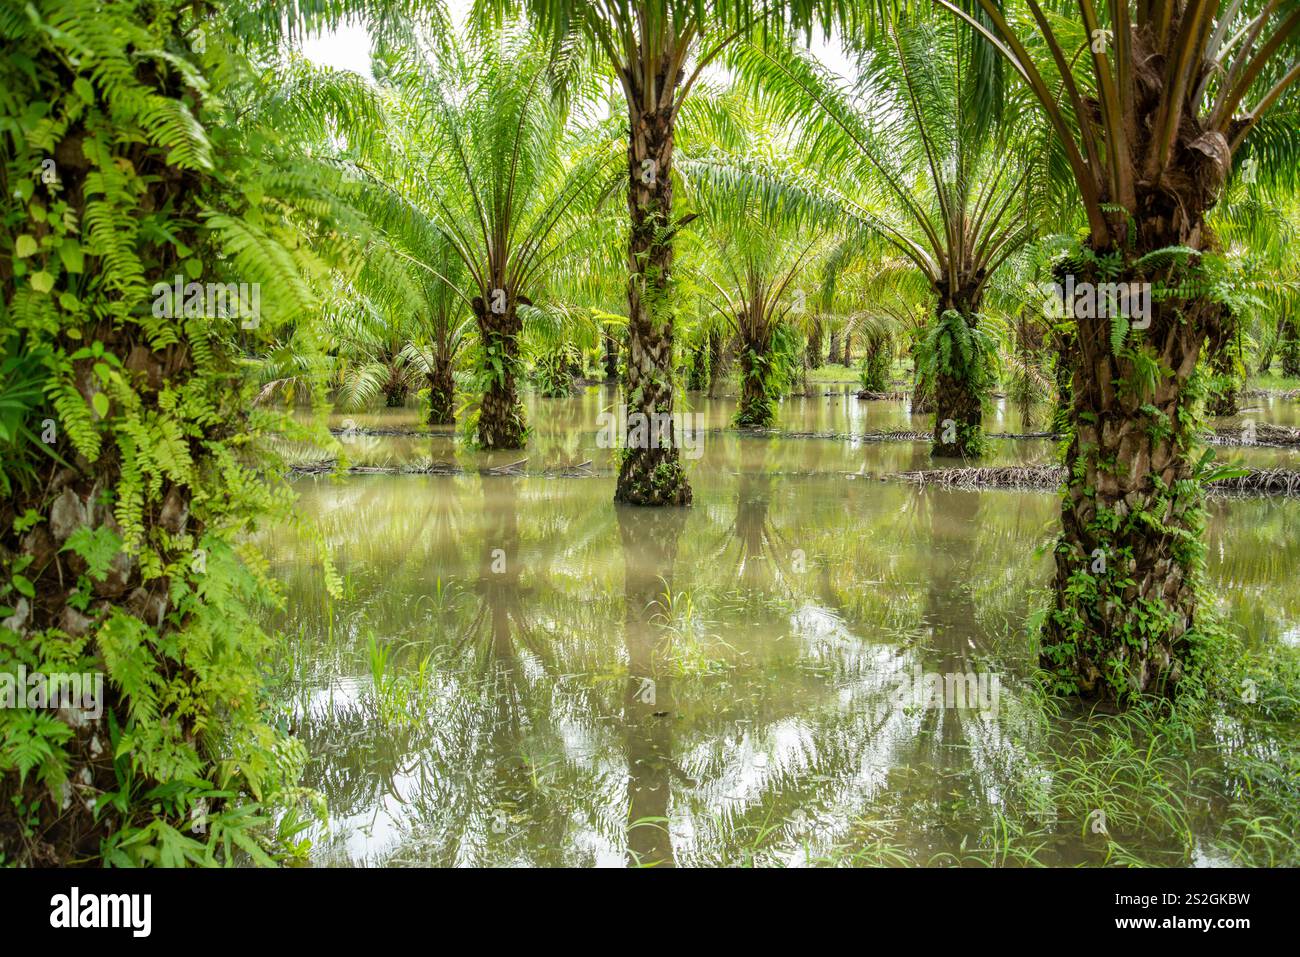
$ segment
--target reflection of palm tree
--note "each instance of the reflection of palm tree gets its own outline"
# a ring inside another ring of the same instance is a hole
[[[667,818],[673,760],[673,703],[671,675],[665,665],[671,637],[661,614],[661,595],[672,594],[672,574],[679,539],[687,516],[679,510],[653,510],[616,506],[618,523],[625,564],[625,635],[629,672],[624,697],[624,719],[629,776],[627,854],[630,864],[676,866]]]
[[[969,492],[934,490],[930,495],[931,528],[925,618],[931,639],[922,654],[925,670],[945,675],[966,672],[972,669],[971,652],[984,644],[977,622],[972,595],[974,529],[980,496]],[[945,762],[952,758],[953,747],[961,742],[961,719],[956,709],[926,709],[923,728],[929,732],[939,722]]]
[[[740,468],[736,501],[736,517],[725,536],[727,540],[722,547],[724,553],[735,541],[736,551],[734,566],[740,585],[747,590],[764,591],[777,579],[787,582],[790,551],[787,543],[775,528],[769,516],[774,476],[768,462],[771,441],[743,436],[740,443]]]

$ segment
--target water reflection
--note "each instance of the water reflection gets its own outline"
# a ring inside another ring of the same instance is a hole
[[[1020,701],[1035,655],[1022,630],[1050,564],[1034,550],[1051,540],[1060,504],[1051,493],[928,491],[872,479],[885,471],[929,467],[926,443],[869,443],[716,433],[692,470],[696,506],[674,512],[613,507],[613,472],[599,459],[592,478],[459,474],[304,479],[297,483],[303,527],[271,530],[261,537],[288,600],[273,624],[289,636],[283,658],[269,664],[294,702],[292,725],[311,755],[305,783],[327,797],[332,827],[312,833],[318,863],[668,866],[781,862],[928,863],[966,858],[975,837],[1003,818],[1045,822],[1044,859],[1063,864],[1099,859],[1077,820],[1057,820],[1052,768],[1037,763],[1026,744],[1044,733]],[[1207,535],[1211,574],[1226,613],[1252,643],[1299,641],[1300,508],[1294,501],[1212,501]],[[897,689],[918,674],[996,673],[1003,678],[997,712],[896,704]],[[593,459],[599,395],[586,395],[538,416],[533,461]],[[344,584],[341,600],[325,592],[316,534],[328,544]],[[810,422],[839,429],[856,407],[850,396],[825,413],[810,405]],[[418,439],[429,456],[463,455],[434,437]],[[1036,454],[1017,442],[1007,455]]]
[[[628,814],[627,861],[634,866],[675,867],[669,812],[672,779],[686,777],[674,762],[674,723],[676,719],[671,666],[671,637],[666,606],[673,593],[674,564],[686,517],[684,510],[658,510],[617,506],[616,515],[624,566],[624,637],[628,671],[623,698],[623,718],[628,776],[627,787]]]

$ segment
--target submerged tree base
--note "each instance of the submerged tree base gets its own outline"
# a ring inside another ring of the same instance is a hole
[[[634,450],[625,453],[621,466],[614,501],[621,504],[644,506],[689,506],[692,502],[692,492],[676,449]]]

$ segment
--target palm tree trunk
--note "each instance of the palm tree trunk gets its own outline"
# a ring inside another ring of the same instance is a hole
[[[404,406],[409,392],[409,387],[401,368],[390,359],[387,368],[388,378],[382,388],[385,398],[386,408],[400,408]]]
[[[602,332],[604,348],[603,365],[606,382],[616,382],[618,375],[618,357],[619,349],[618,342],[606,327]]]
[[[806,364],[808,368],[815,369],[820,368],[823,360],[821,351],[822,337],[822,325],[820,319],[815,319],[808,334],[806,354],[807,358]]]
[[[1221,323],[1221,335],[1206,343],[1207,363],[1210,379],[1206,402],[1206,413],[1211,416],[1235,416],[1239,408],[1239,392],[1244,380],[1244,367],[1236,350],[1235,326],[1225,305],[1219,307],[1228,321]]]
[[[1283,329],[1280,333],[1279,351],[1281,355],[1282,373],[1284,377],[1295,378],[1300,377],[1300,316],[1289,316],[1284,321]]]
[[[1172,371],[1170,378],[1159,377],[1150,396],[1137,395],[1117,383],[1136,377],[1132,361],[1111,355],[1107,336],[1081,329],[1073,381],[1072,422],[1074,430],[1066,455],[1068,483],[1062,507],[1062,534],[1056,549],[1055,608],[1046,625],[1042,651],[1043,666],[1056,674],[1064,690],[1107,698],[1122,697],[1126,692],[1170,691],[1184,672],[1198,602],[1196,588],[1200,567],[1201,489],[1192,477],[1189,447],[1195,443],[1167,423],[1190,423],[1194,411],[1185,389],[1202,345],[1194,323],[1170,315],[1181,304],[1185,313],[1205,307],[1200,303],[1153,303],[1153,346]]]
[[[629,207],[631,215],[629,246],[629,317],[626,383],[628,426],[614,501],[639,505],[688,505],[693,497],[683,469],[671,417],[673,409],[672,366],[674,319],[670,295],[670,277],[673,260],[671,238],[673,131],[674,116],[671,105],[645,112],[632,104],[629,150]],[[636,443],[645,447],[632,447],[637,412],[653,421],[667,422],[662,431],[642,428],[639,434],[653,437],[651,441]]]
[[[708,334],[709,358],[709,377],[708,394],[711,398],[716,394],[716,390],[724,375],[724,362],[723,339],[720,331],[713,329]]]
[[[434,361],[434,368],[427,377],[430,384],[428,425],[454,425],[454,379],[451,360],[448,356],[438,355]]]
[[[1193,463],[1199,462],[1197,394],[1188,388],[1206,340],[1220,340],[1225,316],[1220,305],[1203,295],[1185,299],[1174,293],[1204,282],[1198,258],[1151,261],[1151,253],[1175,247],[1203,251],[1213,244],[1204,217],[1216,201],[1233,162],[1228,140],[1188,108],[1192,98],[1184,98],[1168,154],[1153,133],[1161,104],[1169,100],[1159,69],[1137,72],[1129,176],[1135,194],[1128,211],[1103,210],[1107,231],[1093,230],[1090,254],[1077,260],[1076,280],[1103,281],[1090,261],[1119,252],[1124,264],[1114,281],[1149,285],[1149,310],[1115,349],[1111,317],[1077,318],[1070,348],[1073,386],[1066,486],[1062,499],[1062,534],[1056,545],[1055,606],[1045,624],[1040,659],[1062,690],[1123,701],[1137,694],[1170,694],[1196,665],[1208,640],[1196,620],[1205,559],[1202,485]],[[1166,50],[1151,50],[1151,33],[1134,28],[1131,35],[1133,63],[1161,60]],[[1151,167],[1162,171],[1152,178],[1142,174]]]
[[[688,391],[703,391],[707,386],[709,376],[708,361],[708,341],[703,341],[692,347],[690,354],[687,388]]]
[[[490,385],[481,399],[476,430],[476,441],[484,449],[521,449],[527,440],[522,406],[517,393],[516,376],[520,322],[515,301],[509,301],[503,314],[493,313],[481,297],[475,297],[471,305],[478,324],[487,366],[483,371],[490,376]]]
[[[832,328],[829,338],[829,348],[827,360],[829,365],[840,364],[840,331],[836,328]]]
[[[935,456],[970,458],[978,458],[982,453],[982,398],[968,369],[961,375],[950,374],[941,367],[936,367],[934,375],[935,424],[932,451]],[[976,327],[978,303],[968,299],[960,302],[951,296],[945,296],[939,302],[937,322],[947,311],[956,311],[970,329]]]
[[[769,397],[769,385],[767,381],[767,371],[770,367],[770,341],[746,337],[742,342],[740,358],[741,370],[741,395],[734,423],[740,428],[770,428],[775,418],[774,406]]]

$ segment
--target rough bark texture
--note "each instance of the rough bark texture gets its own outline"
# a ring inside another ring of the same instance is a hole
[[[808,368],[815,369],[820,368],[823,362],[821,353],[823,334],[821,320],[814,320],[807,339],[806,361]]]
[[[497,357],[501,363],[500,373],[490,366],[493,372],[488,389],[481,399],[476,433],[478,442],[484,449],[519,449],[525,446],[526,430],[522,406],[518,396],[515,374],[518,357],[518,338],[521,330],[516,301],[508,300],[504,313],[494,313],[481,297],[474,297],[472,306],[486,354]]]
[[[1300,377],[1300,315],[1286,318],[1278,348],[1281,359],[1281,371],[1284,376],[1294,378]]]
[[[944,457],[974,458],[980,456],[982,449],[982,397],[970,374],[960,375],[949,374],[942,368],[936,368],[934,378],[934,404],[935,422],[932,447],[933,455]],[[960,292],[941,295],[937,305],[936,320],[948,311],[957,311],[971,329],[977,325],[979,301],[968,289]]]
[[[87,640],[86,657],[102,661],[106,656],[98,635],[102,625],[120,611],[153,628],[160,651],[146,650],[147,666],[181,673],[179,652],[171,651],[165,667],[154,660],[190,613],[174,606],[172,584],[202,577],[192,571],[190,542],[202,539],[204,523],[192,514],[192,488],[178,481],[164,481],[142,516],[145,545],[170,572],[145,577],[137,554],[118,548],[101,580],[95,578],[79,605],[77,582],[88,573],[88,562],[67,544],[77,529],[123,531],[113,512],[114,496],[123,479],[121,448],[108,441],[93,464],[76,451],[61,427],[52,448],[71,468],[49,458],[39,458],[37,479],[0,501],[0,567],[6,574],[22,558],[35,593],[31,598],[11,592],[13,613],[3,624],[26,640],[37,633],[62,631],[68,643]],[[65,804],[32,774],[20,781],[17,774],[0,775],[0,857],[9,866],[69,866],[99,861],[100,843],[122,825],[116,813],[95,813],[91,798],[120,789],[109,730],[127,725],[127,696],[110,682],[105,682],[100,717],[60,709],[52,717],[69,725],[67,778],[73,798]],[[87,322],[77,338],[63,342],[70,353],[92,339],[131,376],[147,417],[181,393],[202,402],[210,393],[197,387],[192,340],[177,323],[179,339],[154,348],[137,325],[106,320]],[[141,209],[170,210],[178,222],[197,222],[206,187],[200,174],[167,165],[156,150],[141,142],[123,146],[123,158],[151,179],[140,197]],[[61,137],[54,149],[62,188],[58,196],[78,221],[86,220],[87,177],[92,171],[80,132]],[[247,430],[246,411],[215,406],[211,421],[185,441],[198,466],[218,469],[218,459],[209,449]],[[138,254],[155,262],[157,275],[171,275],[182,268],[176,249],[182,241],[196,247],[205,239],[197,229],[178,229],[175,235],[138,245]],[[100,360],[88,355],[72,363],[76,389],[88,401],[103,388],[93,368]],[[186,735],[195,734],[194,714],[185,701],[163,701],[159,710]],[[238,395],[241,371],[234,362],[223,362],[228,372],[224,395]],[[9,302],[13,274],[7,260],[0,268],[0,290]],[[15,520],[29,512],[42,518],[22,534],[15,530]],[[33,821],[52,822],[33,832],[27,830],[29,814]],[[153,786],[153,778],[138,776],[137,786]]]
[[[629,318],[626,371],[626,391],[629,422],[615,496],[615,502],[654,506],[691,504],[692,493],[682,466],[676,435],[671,424],[663,431],[667,441],[644,442],[642,448],[630,447],[635,413],[651,416],[673,413],[672,365],[674,316],[670,296],[670,276],[674,258],[671,238],[673,125],[674,115],[670,104],[649,112],[632,107],[629,149],[629,208],[631,216],[629,247]],[[669,78],[658,78],[666,85]]]
[[[605,382],[617,382],[618,372],[619,345],[617,340],[606,328],[602,333],[604,347],[603,362]]]
[[[829,349],[827,359],[827,363],[832,365],[836,364],[840,364],[841,359],[840,338],[840,334],[839,330],[833,328],[830,333],[829,340]]]
[[[406,380],[404,372],[398,365],[390,360],[387,370],[389,375],[383,387],[386,407],[393,408],[400,408],[405,405],[409,392],[409,386]]]
[[[1196,626],[1199,580],[1203,566],[1201,488],[1193,478],[1198,398],[1189,387],[1205,338],[1215,336],[1221,310],[1207,299],[1157,301],[1153,295],[1149,328],[1131,331],[1118,356],[1112,346],[1110,317],[1080,318],[1070,352],[1073,389],[1070,438],[1065,463],[1069,477],[1062,503],[1062,534],[1056,549],[1055,607],[1044,628],[1042,665],[1057,676],[1059,688],[1091,696],[1122,699],[1137,693],[1170,693],[1196,660],[1200,634]],[[1106,213],[1112,237],[1099,256],[1116,251],[1129,265],[1153,251],[1175,246],[1207,251],[1214,246],[1203,218],[1218,196],[1232,160],[1226,139],[1184,108],[1168,166],[1153,157],[1152,121],[1166,92],[1147,34],[1133,31],[1135,86],[1136,138],[1132,145],[1136,201],[1130,230],[1128,213]],[[1118,280],[1178,286],[1197,279],[1195,259],[1185,266],[1163,264],[1147,274],[1125,264]],[[1159,375],[1144,376],[1132,357],[1136,354],[1159,362]],[[1080,267],[1075,277],[1094,282],[1101,278]],[[1153,167],[1164,170],[1151,179],[1140,172]]]
[[[770,366],[770,337],[766,340],[755,338],[743,338],[740,353],[741,391],[735,424],[743,428],[768,428],[775,422],[774,403],[769,399],[765,373]]]
[[[452,364],[449,358],[442,356],[436,356],[433,371],[428,375],[429,389],[429,405],[428,424],[433,425],[454,425],[454,381]]]
[[[1072,437],[1066,455],[1067,474],[1081,476],[1070,481],[1062,505],[1062,534],[1056,552],[1056,610],[1048,624],[1043,664],[1073,681],[1082,694],[1114,698],[1121,687],[1134,692],[1172,688],[1182,674],[1187,632],[1192,628],[1197,607],[1195,549],[1188,544],[1199,540],[1201,495],[1192,478],[1186,436],[1176,428],[1192,421],[1193,408],[1185,387],[1197,363],[1201,343],[1191,327],[1153,303],[1152,345],[1173,376],[1161,379],[1150,395],[1135,394],[1117,382],[1135,376],[1132,362],[1112,356],[1107,331],[1093,323],[1080,330],[1078,362],[1073,363]],[[1176,425],[1174,431],[1156,429],[1160,415]]]

